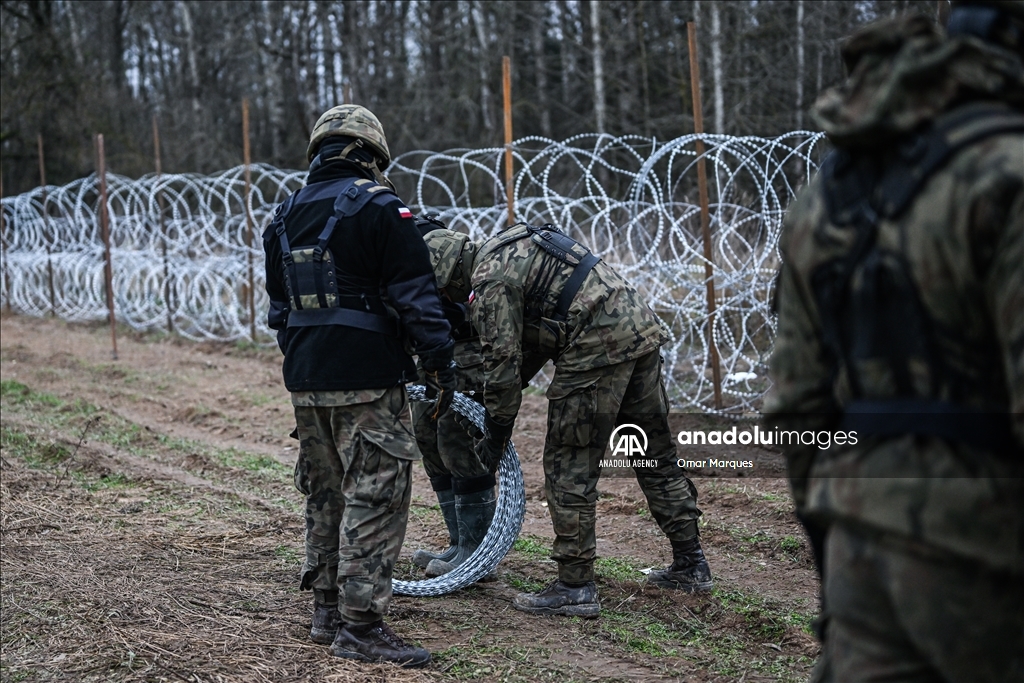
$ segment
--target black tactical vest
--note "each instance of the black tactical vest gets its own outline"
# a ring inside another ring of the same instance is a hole
[[[333,255],[327,246],[338,223],[342,218],[354,216],[372,201],[383,205],[396,197],[391,189],[367,179],[344,178],[317,184],[314,189],[293,194],[279,208],[271,227],[279,239],[285,271],[285,280],[290,310],[287,319],[287,327],[301,327],[325,325],[342,325],[397,336],[398,330],[396,318],[377,312],[382,310],[380,292],[376,284],[338,271]],[[333,215],[329,218],[315,246],[292,248],[289,243],[284,222],[293,208],[299,204],[321,200],[336,195]]]

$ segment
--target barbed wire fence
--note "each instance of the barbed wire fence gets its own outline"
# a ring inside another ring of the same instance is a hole
[[[671,341],[663,348],[670,399],[676,408],[713,411],[704,266],[697,196],[695,134],[663,142],[637,136],[616,137],[589,134],[558,142],[533,136],[515,141],[514,218],[537,225],[552,223],[583,242],[637,286],[670,332]],[[258,236],[268,226],[277,204],[304,184],[306,172],[251,164],[251,190],[246,197],[243,165],[215,175],[178,174],[148,175],[135,180],[107,173],[114,301],[117,320],[137,330],[167,330],[194,340],[250,340],[248,257],[255,261],[256,343],[273,343],[264,317],[269,304],[263,286],[263,252],[258,237],[247,247],[247,203]],[[766,363],[776,333],[770,303],[779,261],[777,245],[785,210],[798,189],[811,178],[824,154],[824,136],[800,130],[774,139],[702,135],[710,168],[712,256],[717,308],[713,333],[721,360],[724,409],[731,413],[754,412],[768,386]],[[103,245],[99,222],[99,182],[95,174],[61,187],[49,186],[3,200],[2,304],[18,313],[81,322],[107,320]],[[508,210],[502,177],[503,146],[487,149],[405,153],[394,160],[387,173],[414,212],[436,212],[450,227],[482,240],[506,226]]]

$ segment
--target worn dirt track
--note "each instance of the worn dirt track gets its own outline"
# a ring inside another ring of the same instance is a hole
[[[805,679],[817,649],[807,626],[817,607],[817,579],[782,478],[698,478],[704,547],[716,579],[715,593],[696,597],[644,587],[640,569],[669,563],[669,546],[651,519],[639,488],[631,478],[605,478],[598,505],[599,579],[603,616],[589,621],[527,616],[510,608],[514,593],[538,588],[556,576],[548,554],[552,532],[542,493],[545,398],[528,390],[514,437],[526,478],[527,515],[517,548],[499,565],[499,580],[441,598],[395,598],[389,619],[397,632],[434,652],[432,667],[417,672],[336,660],[306,637],[312,599],[297,588],[302,552],[301,498],[290,482],[297,444],[287,436],[294,425],[277,350],[230,344],[197,344],[169,336],[121,333],[118,360],[111,359],[108,328],[8,315],[0,319],[0,373],[3,381],[0,510],[2,608],[1,681],[100,680],[132,681],[597,680],[775,681]],[[442,523],[422,467],[416,466],[413,507],[403,554],[442,542]],[[407,562],[400,567],[401,578],[416,578]],[[684,415],[698,429],[708,418]]]

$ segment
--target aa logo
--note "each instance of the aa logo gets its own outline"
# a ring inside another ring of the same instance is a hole
[[[644,457],[648,446],[648,438],[644,430],[635,424],[623,424],[614,429],[609,440],[609,446],[612,456],[623,456],[629,458]]]

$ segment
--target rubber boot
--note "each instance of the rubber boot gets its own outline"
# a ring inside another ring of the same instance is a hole
[[[385,662],[394,663],[406,668],[416,668],[429,664],[431,657],[427,650],[406,644],[387,624],[382,620],[369,624],[343,624],[330,647],[331,654],[337,657],[353,659],[366,662]]]
[[[451,485],[451,477],[444,477],[447,487],[441,490],[435,489],[442,515],[449,533],[449,548],[437,553],[422,549],[415,550],[411,560],[416,567],[426,568],[431,561],[436,559],[447,562],[453,559],[458,551],[458,541],[459,537],[455,498]],[[431,478],[431,484],[435,485],[435,479],[442,479],[438,478]]]
[[[512,604],[515,609],[534,614],[574,616],[586,618],[596,618],[600,613],[600,606],[595,582],[591,581],[583,584],[569,584],[559,579],[537,593],[519,593],[513,599]]]
[[[709,566],[700,545],[699,535],[689,540],[680,542],[672,542],[673,554],[673,564],[664,570],[652,570],[647,577],[647,584],[663,588],[681,590],[688,593],[711,591],[713,582]]]
[[[455,495],[455,507],[458,524],[458,540],[457,553],[449,561],[433,560],[427,565],[425,574],[429,577],[435,577],[447,573],[467,560],[480,545],[490,527],[496,508],[496,501],[494,489],[495,482],[492,474],[468,479],[453,478],[453,488]],[[476,489],[470,492],[465,492],[465,488]]]
[[[315,591],[314,602],[314,609],[310,633],[310,638],[314,643],[330,645],[335,638],[342,622],[337,603],[338,597],[336,592],[331,593],[319,591]]]

